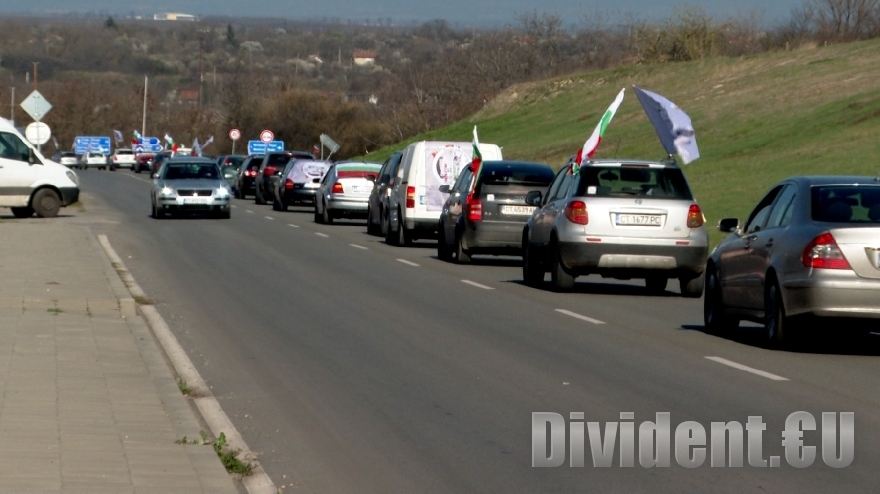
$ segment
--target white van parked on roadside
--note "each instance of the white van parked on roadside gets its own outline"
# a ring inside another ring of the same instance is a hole
[[[397,174],[389,185],[385,220],[386,243],[393,245],[409,245],[412,241],[422,238],[436,238],[439,220],[443,205],[449,195],[439,191],[440,186],[453,184],[461,171],[472,162],[473,146],[472,142],[453,142],[421,141],[409,145],[405,148]],[[483,161],[502,159],[501,149],[496,144],[478,144]]]
[[[26,218],[36,214],[41,217],[55,217],[61,208],[76,202],[79,196],[78,177],[73,171],[64,166],[47,159],[24,138],[8,120],[0,118],[0,207],[10,207],[15,217]]]

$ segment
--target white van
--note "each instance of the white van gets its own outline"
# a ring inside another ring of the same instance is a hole
[[[15,217],[22,218],[30,217],[35,213],[41,217],[53,217],[57,215],[60,208],[75,203],[79,196],[78,177],[73,171],[42,156],[15,128],[8,120],[0,118],[0,207],[10,207]]]
[[[440,214],[448,194],[439,191],[440,186],[453,184],[461,171],[472,162],[473,146],[472,142],[452,142],[422,141],[411,144],[404,149],[397,175],[389,185],[386,212],[386,243],[393,245],[408,245],[414,240],[421,238],[436,238]],[[502,159],[501,149],[496,144],[478,144],[483,161]]]

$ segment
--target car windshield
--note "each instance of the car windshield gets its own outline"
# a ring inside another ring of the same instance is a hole
[[[199,179],[218,179],[218,174],[217,167],[213,163],[209,164],[197,163],[175,163],[167,165],[163,179],[168,180]]]
[[[551,183],[555,175],[549,166],[533,166],[527,165],[494,167],[490,165],[485,165],[486,167],[480,175],[480,183],[488,185],[532,185],[545,186]]]
[[[868,185],[830,185],[812,187],[811,213],[814,221],[841,223],[880,223],[880,186]]]
[[[581,167],[581,178],[575,195],[580,196],[619,197],[630,196],[642,196],[654,198],[686,200],[694,200],[681,169],[674,167],[649,167],[645,165],[625,166],[616,167],[587,166]]]

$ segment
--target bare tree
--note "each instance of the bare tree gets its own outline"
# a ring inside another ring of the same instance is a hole
[[[850,41],[864,38],[876,33],[880,0],[811,0],[811,6],[815,15],[814,20],[817,33],[820,38],[827,41]]]

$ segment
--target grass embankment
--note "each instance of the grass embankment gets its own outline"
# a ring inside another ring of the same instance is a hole
[[[664,153],[653,129],[631,88],[633,84],[668,97],[691,116],[702,158],[683,168],[712,227],[720,218],[734,216],[742,218],[775,182],[792,175],[841,174],[876,175],[880,172],[880,52],[880,40],[812,48],[738,58],[713,58],[696,62],[633,66],[570,76],[511,87],[470,118],[406,142],[427,139],[471,141],[473,125],[477,125],[481,142],[500,144],[505,158],[546,162],[558,169],[583,143],[622,86],[627,88],[627,96],[607,131],[595,158],[663,159]],[[370,160],[384,159],[393,149],[387,148],[370,154]],[[722,234],[711,228],[713,245],[719,242]]]

